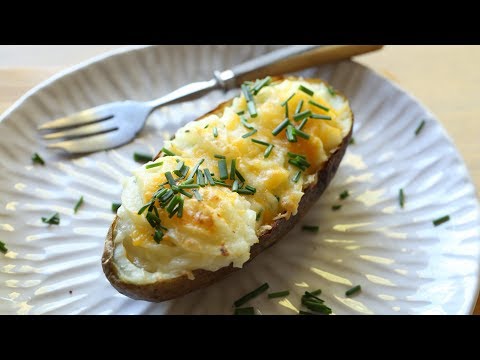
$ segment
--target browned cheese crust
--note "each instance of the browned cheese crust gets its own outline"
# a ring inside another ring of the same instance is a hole
[[[116,217],[109,230],[106,238],[104,252],[102,258],[102,264],[105,275],[112,285],[121,293],[133,299],[155,302],[162,302],[183,296],[191,292],[209,286],[241,268],[235,268],[231,265],[213,272],[200,269],[193,271],[194,280],[190,280],[186,275],[149,284],[136,284],[123,282],[120,278],[114,265],[114,241]],[[286,235],[308,211],[320,197],[334,176],[344,155],[352,135],[353,125],[353,113],[351,113],[352,125],[349,132],[340,145],[330,156],[326,163],[317,173],[317,182],[304,189],[304,194],[300,201],[297,214],[288,219],[284,218],[275,221],[272,225],[272,229],[261,235],[258,242],[251,247],[251,254],[248,263],[264,250]],[[225,107],[230,105],[232,100],[220,104],[217,108],[200,118],[210,114],[221,113]],[[305,79],[310,82],[314,83],[322,82],[317,79]],[[337,96],[342,96],[337,90]],[[275,80],[282,79],[276,76]],[[161,157],[160,152],[156,158]]]

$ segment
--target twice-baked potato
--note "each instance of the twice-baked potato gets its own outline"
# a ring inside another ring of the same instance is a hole
[[[107,236],[102,261],[103,269],[108,280],[119,292],[135,299],[159,302],[179,297],[200,288],[207,286],[237,270],[287,233],[319,198],[335,174],[347,148],[353,129],[353,114],[345,97],[320,80],[296,78],[268,78],[243,85],[241,95],[220,105],[213,111],[179,129],[171,141],[167,141],[156,159],[135,171],[134,176],[125,180],[121,206]]]

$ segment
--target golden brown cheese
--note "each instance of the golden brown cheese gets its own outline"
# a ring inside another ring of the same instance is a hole
[[[177,155],[158,158],[155,162],[162,165],[149,169],[143,166],[135,172],[133,177],[125,181],[121,207],[118,213],[115,258],[126,280],[138,283],[190,274],[195,268],[213,271],[231,264],[240,268],[249,258],[250,247],[258,241],[258,236],[268,229],[273,220],[281,216],[289,217],[296,214],[306,183],[312,181],[331,153],[338,147],[349,128],[351,122],[348,102],[331,94],[323,83],[314,84],[304,81],[287,79],[263,88],[255,97],[257,117],[250,117],[243,94],[233,100],[232,105],[213,115],[209,115],[178,130],[174,139],[165,143],[165,148]],[[218,159],[214,155],[226,156],[229,173],[232,159],[236,159],[236,167],[245,179],[245,183],[256,188],[255,195],[243,195],[221,186],[206,186],[199,189],[203,200],[185,198],[183,216],[170,218],[164,210],[159,209],[159,216],[163,226],[168,229],[159,245],[153,239],[154,231],[143,215],[138,215],[138,211],[166,181],[165,172],[175,170],[178,161],[183,161],[191,169],[200,159],[204,159],[201,169],[207,168],[219,179]],[[271,133],[285,118],[286,108],[281,104],[293,94],[288,104],[290,122],[295,126],[301,124],[292,119],[296,110],[302,102],[301,111],[330,116],[332,120],[309,119],[302,130],[310,136],[308,140],[297,135],[297,142],[288,142],[284,129],[277,137]],[[304,155],[311,166],[302,173],[297,182],[292,181],[300,169],[289,163],[289,152]],[[266,146],[252,142],[252,138],[275,145],[269,156],[265,157]],[[244,135],[251,132],[241,121],[241,111],[245,114],[248,126],[257,129],[251,136]],[[314,92],[313,97],[299,90],[301,84]],[[314,105],[312,101],[330,110],[324,110]]]

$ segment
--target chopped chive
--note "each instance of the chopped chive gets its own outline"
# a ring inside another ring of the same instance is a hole
[[[177,205],[180,201],[182,199],[180,195],[175,195],[172,199],[168,205],[165,210],[170,214],[171,214]]]
[[[228,173],[227,164],[225,159],[221,159],[219,161],[218,159],[218,164],[220,176],[221,181],[222,180],[226,180],[228,177]]]
[[[288,124],[286,132],[287,140],[290,142],[296,142],[297,140],[295,136],[293,131],[294,129],[294,127]]]
[[[181,175],[182,177],[182,173],[181,169],[182,171],[184,167],[184,163],[183,161],[179,161],[176,168],[176,169],[172,172],[176,175],[180,177]]]
[[[285,116],[288,120],[289,116],[289,109],[288,102],[285,106]]]
[[[214,127],[213,130],[213,135],[215,138],[218,137],[218,132],[217,127]]]
[[[159,216],[159,214],[157,209],[154,205],[154,203],[152,203],[152,207],[153,211],[158,218]]]
[[[323,292],[322,291],[321,289],[318,289],[316,290],[309,293],[313,295],[317,296],[315,295],[319,295]]]
[[[294,97],[296,93],[291,94],[283,103],[282,101],[281,105],[282,107],[288,104],[289,101]]]
[[[313,313],[301,310],[299,311],[299,315],[314,315]]]
[[[218,159],[226,159],[226,157],[222,155],[215,154],[214,157]]]
[[[262,145],[267,146],[271,145],[270,144],[266,142],[259,140],[255,139],[251,139],[252,142]]]
[[[162,209],[164,207],[165,207],[170,200],[174,195],[174,194],[173,190],[169,189],[168,189],[166,193],[163,195],[162,195],[160,199]]]
[[[314,92],[308,88],[302,85],[300,85],[298,89],[303,92],[311,96],[313,96]]]
[[[245,112],[246,111],[241,111],[236,113],[238,116],[239,114],[239,116],[244,114]]]
[[[301,158],[296,158],[294,159],[289,159],[288,162],[289,163],[292,165],[293,165],[303,171],[305,171],[310,165],[305,159]]]
[[[248,122],[246,118],[242,116],[240,119],[241,119],[241,124],[242,122],[243,126],[250,130],[254,129],[254,127],[250,124]]]
[[[189,130],[185,130],[185,133],[189,133],[191,131]]]
[[[146,169],[149,169],[161,166],[163,165],[163,162],[158,162],[160,163],[155,163],[147,165],[146,164]]]
[[[194,179],[192,178],[196,175],[197,171],[202,163],[203,163],[205,159],[202,158],[193,168],[190,174],[187,179],[187,180]]]
[[[202,172],[202,170],[198,169],[197,172],[197,184],[201,186],[202,187],[203,187],[207,184],[205,184],[205,180],[204,176]]]
[[[140,163],[144,163],[152,161],[152,156],[147,154],[135,152],[133,156],[135,161]]]
[[[241,89],[245,98],[247,102],[252,101],[253,101],[253,97],[250,91],[248,86],[245,83],[241,85]]]
[[[184,190],[185,189],[181,189],[180,188],[179,193],[184,194],[182,195],[189,197],[187,198],[192,198],[193,196],[194,195],[190,193]]]
[[[178,210],[177,217],[180,218],[183,216],[184,200],[185,199],[181,198],[178,208]]]
[[[270,299],[274,298],[285,297],[290,295],[290,292],[287,290],[283,291],[268,294],[268,298]]]
[[[403,189],[400,189],[399,192],[399,203],[401,208],[404,208],[405,201],[405,197]]]
[[[234,315],[255,315],[255,312],[253,307],[247,307],[245,308],[236,308],[234,312]]]
[[[246,189],[254,193],[256,193],[256,191],[257,191],[255,187],[248,185],[246,185],[245,188]]]
[[[5,254],[9,251],[8,250],[6,246],[6,244],[1,241],[0,242],[0,252],[3,252],[1,253]]]
[[[423,128],[426,122],[424,121],[426,120],[422,120],[420,124],[417,128],[415,132],[415,136],[418,136],[421,131]]]
[[[235,171],[236,175],[243,184],[245,181],[245,179],[239,171],[237,168]]]
[[[248,101],[247,104],[248,110],[252,118],[256,118],[258,114],[257,113],[256,107],[254,102],[252,101]]]
[[[49,217],[48,218],[44,217],[41,218],[42,222],[51,225],[58,225],[60,224],[60,220],[59,213],[55,213]]]
[[[310,104],[327,112],[331,110],[330,109],[312,100],[309,100],[309,104]]]
[[[209,170],[210,169],[205,169],[203,170],[204,174],[204,175],[207,180],[211,186],[215,186],[215,183],[211,174]]]
[[[80,198],[81,199],[79,199],[74,207],[74,213],[77,213],[78,210],[83,203],[84,199],[82,195]]]
[[[253,195],[256,194],[252,191],[245,189],[239,189],[236,191],[238,194],[247,195]]]
[[[195,197],[198,201],[202,201],[203,199],[199,191],[197,190],[193,190],[193,192]]]
[[[293,128],[293,132],[295,136],[299,136],[303,138],[308,140],[310,137],[310,135],[296,128]]]
[[[208,124],[203,128],[206,129],[209,127],[209,124]]]
[[[32,156],[32,161],[33,163],[37,163],[43,165],[45,165],[45,161],[43,159],[38,153],[34,153]]]
[[[348,190],[346,190],[342,192],[339,196],[340,199],[342,200],[346,199],[350,195]]]
[[[355,140],[352,136],[349,141],[349,145],[351,145],[355,144]]]
[[[194,180],[195,179],[191,178],[187,180],[180,184],[183,185],[189,185],[194,183]]]
[[[253,130],[243,135],[242,134],[242,138],[247,138],[251,136],[257,132],[257,131],[258,130],[254,129]]]
[[[336,96],[336,93],[334,89],[330,86],[328,86],[327,89],[331,96]]]
[[[302,225],[302,230],[311,232],[315,232],[315,233],[319,231],[319,226],[315,226],[305,225],[303,227]]]
[[[300,113],[302,109],[304,101],[302,100],[300,100],[296,108],[294,115],[296,115]]]
[[[444,216],[433,221],[434,226],[438,226],[450,220],[450,218],[447,214],[446,216]]]
[[[301,176],[302,172],[300,171],[298,171],[292,179],[293,182],[296,183],[298,182]]]
[[[233,183],[232,187],[232,191],[234,192],[238,190],[239,189],[239,185],[238,180],[235,180]]]
[[[356,286],[346,291],[345,294],[347,297],[351,296],[360,291],[361,291],[361,286],[359,285]]]
[[[259,221],[263,212],[263,209],[259,211],[256,215],[256,221]]]
[[[300,130],[302,130],[308,121],[308,118],[305,118],[305,120],[304,118],[300,124],[297,129]]]
[[[290,124],[290,122],[288,118],[284,119],[272,132],[272,133],[275,137],[276,136],[284,129]]]
[[[302,112],[294,115],[293,118],[296,121],[300,121],[304,119],[312,116],[312,112],[309,110],[307,110]]]
[[[341,209],[342,205],[333,205],[332,208],[333,211],[337,211],[337,210]]]
[[[267,148],[264,153],[264,158],[268,158],[272,151],[274,147],[274,145],[270,144]]]
[[[311,114],[309,117],[313,119],[328,120],[332,120],[331,116],[324,115],[318,114]]]
[[[112,212],[116,213],[121,206],[121,203],[112,203],[111,208]]]
[[[327,306],[321,303],[317,302],[311,302],[309,301],[304,304],[308,309],[312,311],[321,313],[325,315],[330,315],[332,312],[332,310]]]
[[[171,172],[167,172],[166,171],[165,176],[170,186],[174,186],[176,185],[175,180],[174,180],[172,175]]]
[[[260,81],[253,87],[252,91],[253,95],[257,95],[262,88],[269,85],[271,83],[272,79],[270,76],[267,76],[267,77]]]
[[[169,150],[164,147],[163,147],[161,151],[163,153],[167,156],[175,156],[175,154]]]
[[[324,300],[321,299],[316,296],[317,295],[310,292],[306,291],[303,297],[308,301],[313,299],[321,303],[324,303]]]
[[[268,289],[269,287],[268,283],[265,283],[261,285],[261,286],[249,293],[248,293],[239,299],[234,302],[234,306],[237,307],[241,306],[262,293]]]
[[[300,158],[306,159],[307,158],[303,155],[298,154],[290,152],[287,153],[288,157],[293,158],[299,157]]]
[[[225,187],[231,188],[231,185],[225,183],[225,182],[214,179],[216,185],[219,185]]]
[[[235,180],[236,161],[236,159],[232,159],[231,162],[230,179],[231,180]]]
[[[161,240],[162,240],[164,235],[163,231],[159,229],[155,229],[154,236],[153,234],[154,241],[158,244],[160,244]]]

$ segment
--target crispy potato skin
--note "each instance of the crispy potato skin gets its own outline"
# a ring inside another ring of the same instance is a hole
[[[177,298],[199,289],[206,287],[224,278],[235,271],[241,270],[230,265],[214,272],[199,269],[194,271],[195,280],[189,280],[186,275],[179,277],[145,285],[141,285],[123,282],[119,276],[113,262],[115,228],[117,219],[115,219],[110,228],[106,238],[104,252],[102,258],[102,267],[107,278],[117,291],[133,299],[155,302],[161,302]],[[327,161],[317,174],[317,182],[304,189],[304,194],[300,201],[297,214],[288,219],[282,218],[272,223],[272,229],[259,237],[259,242],[252,246],[250,258],[246,265],[264,250],[272,245],[289,232],[307,212],[321,196],[334,176],[344,155],[352,135],[353,125],[353,113],[351,113],[352,125],[348,134],[337,149],[332,153]],[[231,100],[221,104],[215,109],[202,117],[219,112],[231,104]],[[321,82],[317,79],[306,79],[310,82]],[[343,96],[340,92],[336,92],[339,96]],[[275,80],[283,79],[276,76]],[[160,157],[160,152],[156,158]]]

